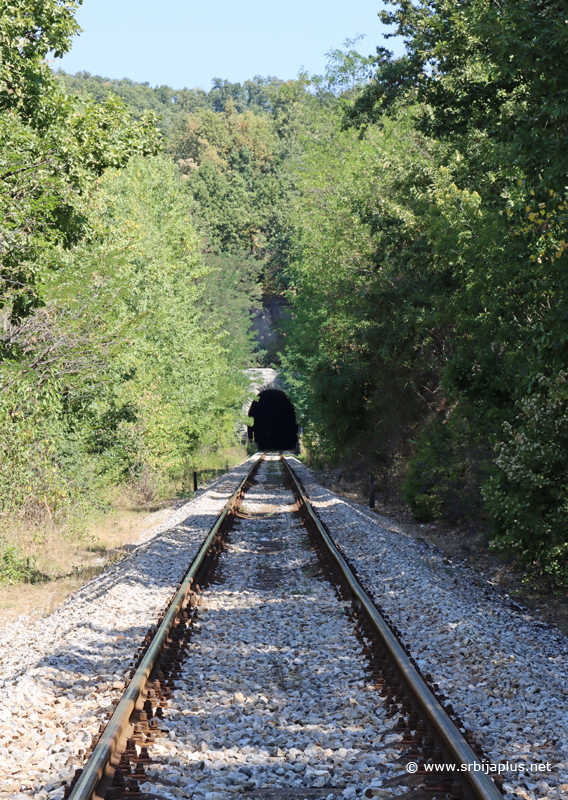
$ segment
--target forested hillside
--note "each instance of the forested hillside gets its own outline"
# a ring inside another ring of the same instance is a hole
[[[206,92],[203,88],[189,89],[177,89],[164,85],[152,88],[148,83],[138,83],[127,78],[113,79],[92,75],[88,72],[81,72],[74,75],[70,75],[59,69],[56,74],[68,94],[86,95],[100,102],[104,102],[110,95],[120,97],[129,107],[137,118],[150,109],[159,115],[158,126],[167,133],[179,119],[200,109],[207,109],[219,112],[224,111],[228,100],[232,100],[236,112],[241,113],[247,110],[259,113],[269,110],[271,93],[285,82],[273,77],[265,78],[258,76],[241,84],[218,78],[214,79],[212,88]]]
[[[81,518],[94,506],[106,503],[114,486],[129,485],[141,498],[154,496],[162,484],[177,480],[207,452],[219,451],[235,442],[235,429],[247,387],[241,369],[251,363],[250,310],[255,299],[258,270],[242,255],[238,290],[216,264],[203,257],[205,231],[193,193],[171,157],[163,155],[163,138],[152,110],[135,112],[113,93],[104,98],[65,92],[44,59],[48,52],[65,53],[76,28],[73,3],[56,0],[40,4],[19,0],[4,5],[0,18],[0,123],[2,272],[1,277],[2,317],[0,407],[0,492],[3,530],[0,548],[4,575],[15,580],[25,569],[13,537],[20,526],[27,532],[53,524],[68,535],[81,534]],[[231,311],[230,327],[225,324],[226,307]]]
[[[373,58],[360,53],[373,45],[347,39],[344,51],[329,51],[326,75],[300,75],[295,81],[256,77],[242,84],[216,79],[211,90],[162,87],[89,75],[51,74],[45,54],[70,48],[76,3],[12,1],[0,16],[0,75],[2,186],[2,384],[0,396],[2,508],[6,520],[65,520],[122,481],[145,487],[181,476],[197,453],[225,448],[233,439],[244,395],[243,367],[270,363],[251,338],[250,321],[263,293],[286,296],[291,309],[277,363],[286,376],[310,455],[326,465],[361,459],[375,468],[385,489],[396,478],[417,519],[475,517],[493,528],[496,544],[510,549],[532,570],[559,584],[568,580],[567,245],[567,3],[563,0],[392,1],[381,16],[407,44],[401,59],[380,47]]]
[[[295,323],[286,358],[308,419],[311,447],[334,459],[364,447],[374,449],[377,468],[386,479],[399,462],[408,466],[404,493],[419,520],[483,515],[494,529],[496,543],[512,549],[529,568],[544,572],[552,581],[568,579],[567,280],[567,126],[568,49],[567,4],[558,0],[506,0],[502,2],[443,0],[439,2],[390,2],[394,9],[379,15],[406,41],[406,55],[400,59],[379,48],[371,82],[333,114],[321,112],[307,145],[294,215],[302,249],[293,266]]]

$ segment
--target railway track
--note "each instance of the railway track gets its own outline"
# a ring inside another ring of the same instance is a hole
[[[139,798],[286,798],[391,797],[496,800],[502,796],[492,779],[482,771],[483,753],[437,690],[419,671],[368,591],[362,585],[315,512],[288,460],[274,454],[258,457],[227,504],[156,625],[149,630],[131,668],[127,689],[92,745],[91,756],[64,792],[72,800]],[[428,772],[430,764],[447,765],[443,770]]]

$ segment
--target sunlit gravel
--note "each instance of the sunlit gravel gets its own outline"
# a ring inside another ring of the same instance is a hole
[[[245,500],[245,511],[268,510],[274,514],[240,520],[223,561],[222,582],[206,589],[206,612],[199,612],[201,632],[192,638],[191,656],[164,722],[168,734],[155,745],[152,790],[164,798],[191,797],[218,800],[286,787],[296,799],[304,788],[310,798],[373,796],[387,798],[405,788],[386,788],[385,782],[401,770],[391,721],[385,717],[376,692],[367,685],[357,644],[343,603],[320,576],[301,529],[291,513],[291,496],[283,487],[257,484]],[[568,798],[568,642],[559,632],[539,622],[467,568],[362,507],[337,496],[317,483],[309,470],[294,460],[308,493],[333,536],[396,625],[424,673],[430,673],[494,763],[549,763],[552,772],[505,774],[506,797],[530,800]],[[50,616],[33,620],[23,618],[0,631],[0,798],[59,798],[113,702],[120,694],[131,657],[184,573],[222,507],[248,468],[242,464],[147,534],[129,556],[86,584]],[[261,467],[269,478],[277,468],[269,463]]]
[[[401,740],[381,705],[380,696],[367,680],[360,647],[346,614],[347,604],[338,600],[329,582],[316,577],[319,567],[297,516],[293,516],[294,498],[289,489],[254,485],[245,497],[245,509],[254,516],[239,521],[231,533],[231,546],[222,559],[222,584],[210,587],[202,596],[206,611],[199,613],[199,635],[193,634],[190,659],[186,665],[165,724],[171,733],[150,750],[157,763],[148,770],[155,780],[141,787],[167,797],[221,798],[250,796],[249,791],[282,787],[300,792],[289,796],[304,798],[301,789],[321,789],[310,797],[333,797],[390,796],[390,790],[380,790],[385,780],[405,771],[398,762],[400,751],[388,745]],[[260,479],[276,473],[276,463],[269,461],[261,466]]]
[[[84,760],[83,755],[113,702],[122,692],[128,664],[148,629],[167,601],[229,497],[245,474],[249,465],[241,465],[191,501],[168,516],[160,525],[141,537],[141,544],[127,557],[86,584],[48,617],[36,619],[21,618],[0,631],[0,797],[21,798],[32,796],[39,799],[63,796],[62,784]]]
[[[361,577],[398,628],[424,673],[430,673],[494,764],[531,765],[550,764],[551,772],[504,772],[507,796],[532,800],[568,798],[568,640],[555,629],[541,623],[499,591],[490,587],[458,560],[451,560],[427,543],[406,534],[390,520],[336,495],[316,482],[310,470],[295,459],[291,460],[321,518],[328,526],[336,542],[353,563]]]

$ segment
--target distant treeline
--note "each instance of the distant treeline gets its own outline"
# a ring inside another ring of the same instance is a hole
[[[94,75],[84,71],[71,75],[62,70],[58,70],[57,76],[69,94],[87,94],[99,102],[104,102],[110,94],[118,95],[138,116],[149,109],[161,118],[158,125],[166,134],[180,115],[192,114],[199,109],[208,109],[218,112],[223,112],[227,103],[230,99],[237,114],[249,110],[259,113],[270,111],[271,96],[274,90],[285,82],[274,77],[256,77],[243,83],[233,83],[216,77],[209,92],[200,88],[188,89],[174,89],[166,85],[151,87],[148,82],[138,83],[127,78],[112,79]]]

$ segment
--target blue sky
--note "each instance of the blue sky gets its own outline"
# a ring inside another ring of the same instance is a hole
[[[71,52],[52,64],[71,73],[84,70],[110,78],[128,78],[153,85],[165,84],[178,88],[199,86],[208,90],[214,76],[240,82],[256,75],[272,75],[284,79],[295,78],[302,67],[311,73],[323,73],[325,66],[325,53],[358,33],[367,35],[358,48],[363,55],[374,54],[376,45],[385,45],[399,54],[402,50],[401,44],[382,40],[385,31],[376,14],[382,6],[381,0],[326,0],[286,0],[277,3],[272,0],[248,0],[212,2],[184,0],[85,0],[76,15],[84,33],[75,39]]]

